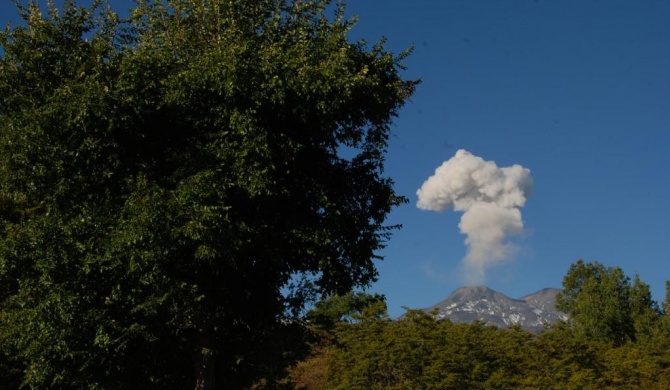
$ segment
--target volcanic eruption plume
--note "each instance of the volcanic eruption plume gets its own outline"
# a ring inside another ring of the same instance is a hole
[[[457,211],[463,211],[459,225],[461,232],[466,235],[467,254],[462,261],[469,284],[483,284],[487,268],[510,259],[514,256],[515,248],[507,238],[523,234],[523,224],[520,210],[525,204],[533,185],[530,170],[519,165],[499,168],[493,161],[486,161],[462,149],[435,170],[435,174],[429,177],[418,191],[418,208],[440,212],[452,207]]]

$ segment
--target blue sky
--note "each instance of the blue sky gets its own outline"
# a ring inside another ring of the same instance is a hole
[[[348,0],[348,13],[361,17],[351,36],[373,42],[386,35],[388,49],[398,52],[413,45],[414,52],[406,61],[408,78],[421,78],[423,82],[394,123],[385,172],[395,180],[397,192],[407,196],[411,202],[393,211],[388,223],[403,223],[382,254],[387,258],[378,264],[380,279],[370,290],[386,295],[391,316],[402,314],[402,306],[414,308],[431,306],[465,283],[459,266],[467,251],[458,226],[461,214],[450,210],[439,213],[418,209],[416,192],[436,168],[462,148],[501,167],[517,164],[530,169],[534,182],[533,192],[522,211],[525,233],[513,240],[519,250],[515,258],[487,270],[485,284],[514,298],[547,287],[558,287],[570,264],[581,258],[623,268],[628,275],[637,274],[652,287],[655,300],[663,299],[664,281],[670,278],[670,176],[668,172],[670,144],[670,2],[663,0]],[[0,24],[15,14],[10,1],[0,0]],[[110,1],[114,7],[128,8],[129,1]]]
[[[386,295],[391,315],[402,313],[401,306],[426,307],[436,303],[464,283],[458,271],[466,250],[458,225],[461,214],[451,210],[439,213],[417,209],[415,192],[440,164],[461,148],[503,167],[518,164],[530,169],[534,182],[533,192],[522,212],[526,234],[514,240],[520,249],[515,259],[487,271],[486,285],[516,298],[546,287],[559,287],[571,263],[581,258],[623,268],[628,275],[637,274],[652,287],[655,300],[663,300],[665,279],[670,279],[670,254],[668,250],[670,227],[670,176],[668,170],[670,139],[670,1],[620,0],[411,1],[386,0],[383,7],[371,1],[349,1],[349,12],[361,18],[352,35],[374,40],[384,34],[390,49],[397,51],[414,44],[414,52],[407,61],[407,77],[420,77],[424,81],[396,121],[388,155],[387,173],[395,179],[397,191],[410,197],[410,203],[394,211],[389,221],[403,224],[384,251],[385,261],[379,264],[380,280],[371,289]]]

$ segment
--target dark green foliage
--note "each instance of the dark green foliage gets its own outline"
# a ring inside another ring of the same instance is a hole
[[[472,324],[455,324],[447,320],[441,321],[421,311],[409,311],[400,319],[391,321],[373,296],[361,294],[328,300],[318,306],[320,311],[334,314],[325,317],[332,320],[339,318],[334,327],[323,328],[330,334],[313,347],[312,354],[293,369],[287,381],[300,389],[522,389],[546,390],[551,389],[668,389],[670,384],[670,321],[651,299],[648,286],[636,276],[632,282],[618,269],[609,269],[597,263],[589,264],[580,261],[572,266],[566,277],[566,292],[563,297],[563,305],[572,304],[574,308],[591,308],[584,303],[586,291],[600,293],[614,286],[600,286],[595,282],[612,283],[627,291],[613,297],[628,297],[620,303],[630,317],[628,339],[622,343],[602,329],[591,330],[601,337],[585,337],[584,324],[604,325],[618,322],[603,322],[604,315],[557,324],[538,335],[533,335],[519,328],[499,329],[476,322]],[[354,306],[357,313],[375,313],[351,321],[340,313]],[[574,286],[588,284],[588,289],[577,291]],[[586,316],[592,312],[582,311],[579,315]],[[370,309],[361,308],[368,301]],[[565,301],[569,295],[573,300]]]
[[[329,332],[334,330],[336,326],[343,322],[351,323],[359,321],[364,318],[377,317],[387,319],[385,300],[383,296],[377,294],[373,295],[361,292],[351,292],[341,296],[333,296],[319,301],[307,314],[306,318],[309,323],[311,328],[321,331]]]
[[[570,316],[570,324],[577,336],[587,340],[593,340],[611,342],[617,345],[622,345],[629,341],[634,341],[639,337],[644,337],[649,335],[659,314],[658,305],[652,301],[649,286],[643,282],[636,276],[633,283],[619,267],[609,268],[597,262],[589,263],[580,260],[571,266],[563,281],[564,290],[557,298],[557,308]]]
[[[633,323],[635,330],[635,336],[638,341],[647,341],[654,332],[661,314],[661,311],[657,303],[653,300],[651,295],[650,286],[641,280],[638,275],[635,275],[630,290],[630,303],[629,305],[633,319]]]
[[[0,350],[0,390],[11,390],[18,389],[22,381],[22,372],[24,368],[22,365],[13,360],[7,353],[7,351]]]
[[[577,338],[565,324],[560,324],[544,332],[528,346],[526,358],[527,371],[528,375],[523,382],[528,388],[539,389],[568,389],[597,388],[596,383],[601,367],[598,358],[598,350],[599,344]]]
[[[21,10],[25,24],[0,33],[0,262],[0,362],[25,371],[24,382],[30,388],[188,388],[240,388],[262,377],[274,377],[299,351],[291,351],[301,337],[297,323],[288,317],[316,294],[344,293],[376,280],[374,261],[393,228],[383,224],[388,211],[405,200],[395,195],[391,180],[383,176],[383,160],[391,121],[417,84],[400,78],[401,59],[381,47],[349,42],[346,35],[351,26],[338,5],[333,18],[324,16],[329,1],[168,1],[140,1],[126,23],[97,3],[87,10],[67,1],[59,11],[52,3],[44,15],[33,5]],[[345,158],[339,154],[343,147],[351,153]]]
[[[661,307],[664,313],[670,313],[670,281],[666,281],[665,284],[665,296],[663,301]]]
[[[438,321],[432,316],[419,311],[409,311],[402,319],[395,321],[381,318],[369,318],[354,324],[342,323],[336,332],[339,349],[331,356],[330,379],[330,389],[460,389],[517,388],[525,372],[523,365],[525,345],[531,340],[531,335],[519,329],[500,330],[477,323],[471,325],[455,324],[448,321]]]

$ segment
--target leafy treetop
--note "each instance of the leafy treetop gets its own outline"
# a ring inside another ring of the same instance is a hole
[[[401,77],[403,54],[386,52],[382,42],[372,46],[346,38],[354,22],[344,18],[344,4],[327,1],[140,0],[126,21],[98,0],[88,9],[67,0],[60,9],[50,2],[44,15],[35,3],[18,8],[25,24],[0,32],[0,301],[0,349],[25,372],[23,383],[32,388],[186,388],[237,388],[280,371],[288,358],[297,323],[287,319],[287,309],[301,310],[306,300],[317,294],[343,293],[376,280],[375,261],[394,227],[383,224],[387,213],[406,199],[395,194],[391,179],[383,175],[384,157],[392,121],[417,84]]]

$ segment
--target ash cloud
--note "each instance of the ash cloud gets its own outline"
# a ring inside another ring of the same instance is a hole
[[[452,157],[435,170],[435,174],[429,177],[417,192],[418,198],[417,208],[439,212],[452,208],[456,211],[463,212],[459,225],[461,232],[466,235],[467,254],[462,261],[468,283],[479,285],[484,283],[487,269],[494,265],[513,259],[516,251],[514,245],[507,239],[523,234],[523,223],[520,209],[524,206],[531,192],[533,183],[529,169],[516,164],[509,167],[498,167],[495,162],[485,160],[461,149]]]

